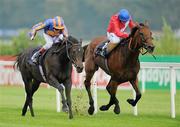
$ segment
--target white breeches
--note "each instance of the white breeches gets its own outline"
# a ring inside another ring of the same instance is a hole
[[[120,38],[113,33],[111,33],[107,32],[107,37],[110,41],[112,43],[116,43],[116,44],[120,42],[121,38]]]
[[[43,34],[44,38],[46,42],[46,44],[42,47],[47,50],[48,49],[52,47],[53,43],[58,43],[61,38],[62,40],[62,36],[64,35],[60,34],[59,36],[53,37],[50,36],[44,33]]]

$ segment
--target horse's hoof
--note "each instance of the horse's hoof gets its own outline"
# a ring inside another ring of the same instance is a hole
[[[118,105],[114,107],[114,113],[116,114],[120,114],[120,109],[119,105]]]
[[[67,107],[62,107],[62,111],[68,113],[69,112],[69,108]]]
[[[93,115],[95,108],[94,110],[94,106],[90,106],[88,110],[89,115]]]
[[[133,106],[133,108],[136,104],[134,100],[132,99],[127,99],[127,102]]]
[[[67,108],[62,108],[62,111],[66,113],[68,113],[69,109]]]
[[[67,103],[63,104],[62,109],[62,111],[67,113],[68,111],[69,113],[69,108],[67,104],[65,104]]]
[[[73,115],[71,115],[70,114],[69,119],[73,119]]]
[[[109,109],[106,105],[102,105],[99,109],[102,111],[107,111]]]

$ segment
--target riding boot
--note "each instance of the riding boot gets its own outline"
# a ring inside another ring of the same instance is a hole
[[[102,51],[107,45],[108,44],[104,42],[103,42],[99,44],[95,53],[96,55],[100,54],[101,56]],[[107,40],[105,41],[107,42]]]
[[[31,59],[34,64],[38,64],[38,60],[41,55],[46,51],[44,48],[41,48],[40,50],[33,54],[33,57],[32,55]]]
[[[112,50],[119,44],[117,43],[115,43],[109,42],[105,48],[103,50],[102,56],[106,58],[107,58],[107,57]]]

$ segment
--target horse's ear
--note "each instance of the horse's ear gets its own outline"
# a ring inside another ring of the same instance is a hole
[[[148,26],[149,26],[149,24],[147,20],[145,20],[145,25]]]
[[[141,25],[137,22],[135,23],[137,28],[141,28]]]

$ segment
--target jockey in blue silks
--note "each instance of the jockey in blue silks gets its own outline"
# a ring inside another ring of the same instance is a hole
[[[64,22],[63,18],[59,16],[56,16],[56,17],[48,19],[43,22],[41,22],[33,26],[31,32],[30,31],[30,36],[31,40],[33,40],[37,32],[38,31],[42,29],[44,30],[43,36],[46,42],[46,44],[35,53],[33,55],[31,58],[32,62],[36,64],[38,63],[38,58],[48,49],[54,44],[52,43],[56,43],[61,42],[58,40],[62,40],[68,37],[68,31]]]

